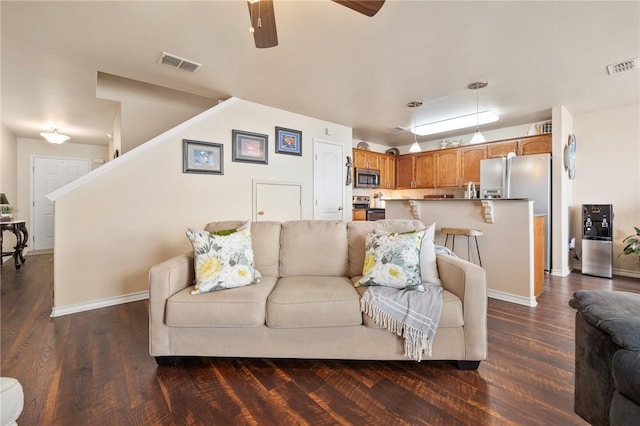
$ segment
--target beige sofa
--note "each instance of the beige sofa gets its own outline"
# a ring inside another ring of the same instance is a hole
[[[178,356],[287,358],[386,360],[405,360],[402,338],[374,324],[371,319],[360,311],[360,294],[365,290],[353,286],[363,271],[365,236],[376,229],[397,232],[425,229],[423,222],[403,220],[384,220],[375,222],[310,221],[270,222],[255,222],[251,224],[252,244],[256,269],[263,275],[259,283],[243,287],[193,295],[194,266],[192,253],[178,256],[152,267],[149,276],[149,311],[150,353],[161,364],[175,364]],[[461,369],[475,369],[487,355],[487,295],[484,269],[454,256],[437,254],[437,266],[443,289],[443,305],[430,360],[455,360]],[[209,231],[237,228],[242,221],[211,222],[205,229]]]

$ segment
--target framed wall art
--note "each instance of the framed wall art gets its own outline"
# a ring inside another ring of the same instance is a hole
[[[302,132],[297,130],[279,127],[276,127],[276,153],[284,154],[301,156]]]
[[[183,173],[223,174],[223,144],[183,139]]]
[[[233,129],[232,132],[232,161],[237,162],[246,162],[264,164],[268,164],[268,135],[248,132]]]

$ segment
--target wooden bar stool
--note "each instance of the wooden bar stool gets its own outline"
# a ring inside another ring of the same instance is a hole
[[[474,237],[475,241],[478,258],[480,267],[482,263],[478,243],[477,236],[482,236],[483,232],[480,230],[465,228],[441,228],[441,233],[446,235],[444,246],[446,247],[450,234],[452,237],[452,243],[451,250],[454,251],[455,247],[455,239],[456,235],[463,235],[467,237],[467,251],[468,259],[470,262],[470,243],[469,241],[470,237]]]

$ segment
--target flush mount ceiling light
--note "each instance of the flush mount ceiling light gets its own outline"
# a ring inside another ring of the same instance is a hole
[[[70,137],[66,135],[58,133],[58,129],[54,128],[52,133],[50,132],[44,132],[39,134],[44,138],[50,143],[56,145],[62,144],[63,143],[70,139]]]

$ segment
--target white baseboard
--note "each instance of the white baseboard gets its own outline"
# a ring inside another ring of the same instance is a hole
[[[527,306],[532,307],[537,306],[537,302],[535,297],[529,298],[515,295],[494,290],[488,290],[488,297],[509,302]]]
[[[640,278],[640,271],[636,271],[623,269],[614,269],[613,272],[614,275],[636,278]]]
[[[90,302],[52,308],[51,317],[56,317],[107,307],[127,303],[135,301],[144,300],[149,298],[149,291],[142,291],[139,292],[121,296],[97,300]]]

